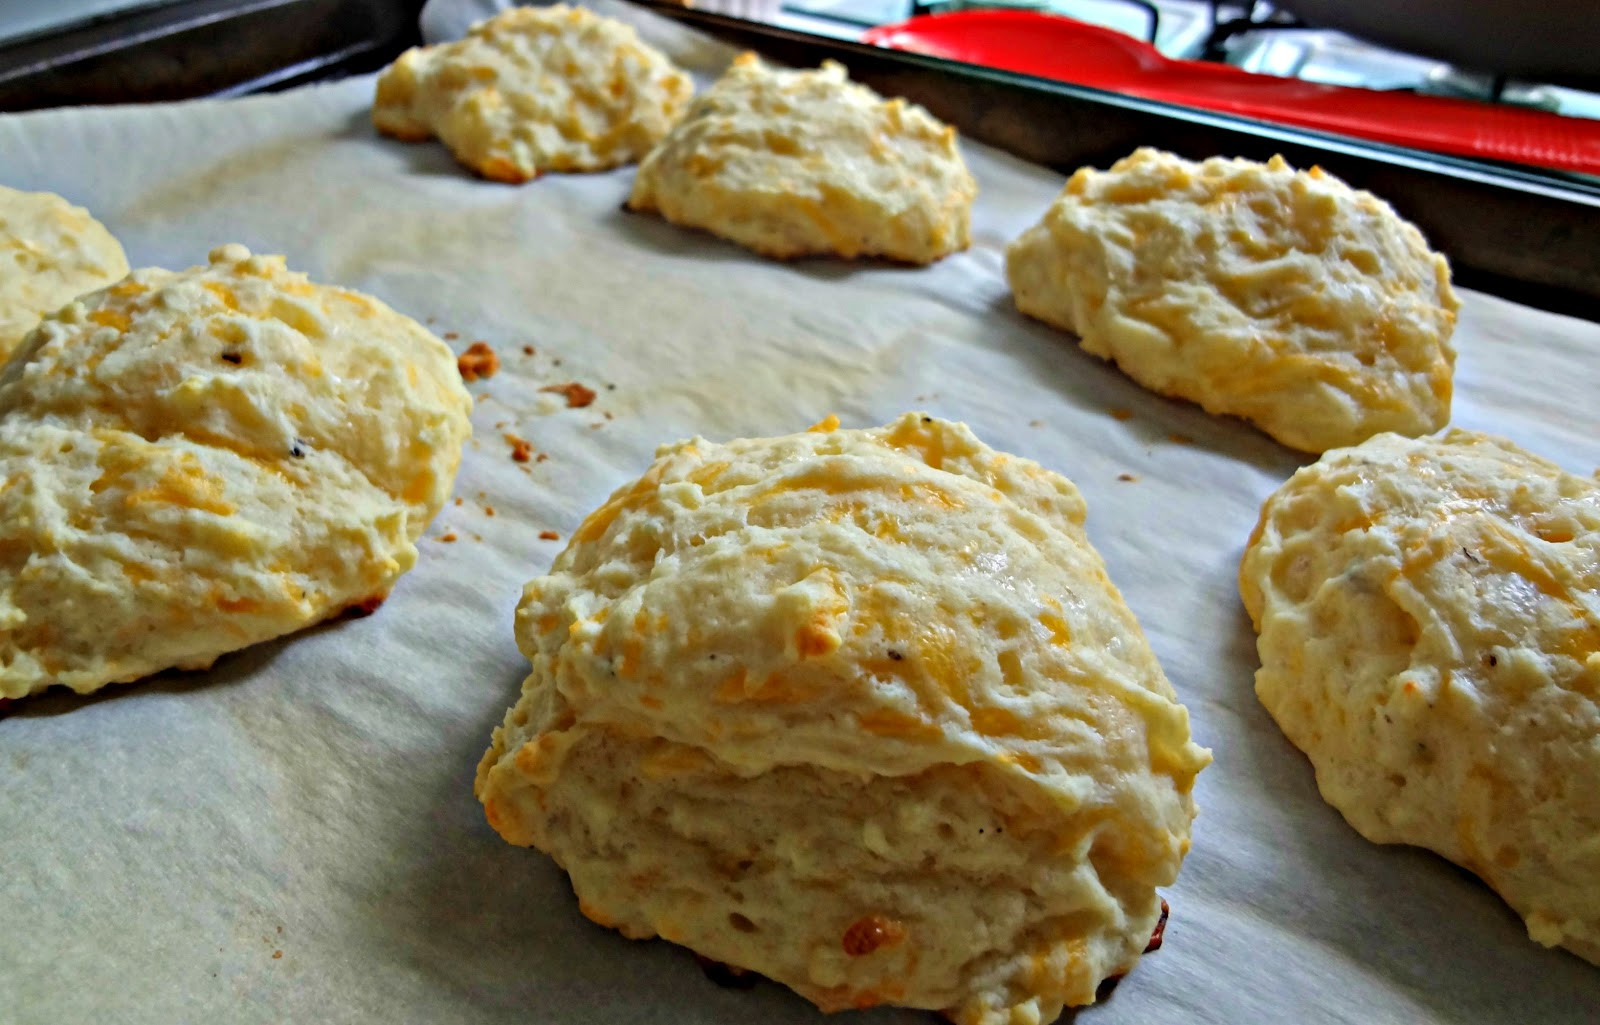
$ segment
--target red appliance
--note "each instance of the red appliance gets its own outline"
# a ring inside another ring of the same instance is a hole
[[[972,10],[920,17],[872,29],[862,37],[867,43],[1012,71],[1150,99],[1433,151],[1600,175],[1600,122],[1504,105],[1414,94],[1328,85],[1253,73],[1224,64],[1169,59],[1149,44],[1114,31],[1061,16],[1018,10]]]

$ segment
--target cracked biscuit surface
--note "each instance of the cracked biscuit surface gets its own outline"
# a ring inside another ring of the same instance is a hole
[[[22,192],[0,185],[0,365],[44,315],[55,310],[83,293],[122,279],[129,269],[122,247],[109,231],[86,211],[49,192]]]
[[[1291,741],[1310,757],[1324,798],[1370,841],[1427,847],[1479,875],[1525,918],[1531,938],[1600,963],[1600,629],[1600,481],[1575,476],[1494,436],[1454,429],[1440,436],[1413,440],[1390,434],[1331,454],[1299,472],[1266,502],[1240,568],[1241,596],[1260,636],[1256,693]]]
[[[145,268],[46,317],[0,376],[0,697],[20,697],[59,682],[82,693],[172,667],[204,668],[225,652],[288,633],[370,599],[380,598],[416,559],[415,541],[452,488],[471,406],[447,347],[418,324],[360,293],[312,284],[274,257],[259,257],[236,245],[213,250],[208,265],[177,273]]]
[[[978,188],[960,155],[955,130],[903,99],[885,100],[868,88],[848,81],[844,67],[828,60],[818,70],[776,70],[747,52],[736,59],[721,79],[696,99],[681,123],[642,162],[628,204],[631,209],[658,213],[675,224],[702,229],[776,259],[815,255],[886,258],[920,265],[968,247],[971,209]]]
[[[586,518],[549,573],[526,586],[515,632],[533,670],[480,765],[475,790],[503,838],[549,852],[569,873],[584,914],[631,937],[659,936],[785,983],[826,1010],[892,1004],[942,1010],[962,1024],[1052,1020],[1065,1006],[1092,1003],[1099,983],[1136,963],[1161,912],[1155,888],[1173,883],[1190,841],[1193,781],[1210,756],[1191,741],[1188,717],[1084,532],[1083,498],[1066,478],[982,445],[965,426],[911,414],[877,430],[838,430],[833,419],[797,436],[666,445],[647,472]]]
[[[1077,334],[1085,351],[1114,362],[1133,379],[1155,392],[1196,402],[1209,412],[1244,417],[1287,446],[1313,453],[1353,444],[1386,430],[1413,436],[1443,428],[1449,419],[1455,353],[1451,341],[1458,306],[1445,258],[1429,249],[1421,233],[1371,193],[1353,189],[1317,168],[1299,173],[1276,157],[1266,164],[1218,157],[1197,164],[1153,149],[1142,149],[1106,170],[1079,169],[1041,220],[1008,247],[1007,273],[1019,311]]]
[[[662,137],[682,113],[693,92],[692,80],[659,52],[641,41],[633,27],[579,8],[557,5],[549,7],[515,7],[473,26],[463,40],[407,50],[379,76],[372,115],[375,126],[385,134],[412,142],[437,136],[461,162],[484,177],[508,183],[523,183],[546,171],[579,172],[602,170],[637,161]]]

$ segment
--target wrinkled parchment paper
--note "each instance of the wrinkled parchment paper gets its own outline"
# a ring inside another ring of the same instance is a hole
[[[259,98],[124,109],[63,110],[0,118],[0,183],[59,192],[91,209],[124,243],[133,265],[191,266],[225,240],[280,254],[317,280],[370,291],[463,347],[483,339],[501,354],[502,372],[471,387],[480,398],[454,504],[429,529],[419,564],[380,611],[226,657],[210,673],[171,673],[85,699],[57,692],[18,703],[0,723],[0,1023],[72,1023],[811,1023],[821,1016],[778,985],[718,989],[679,947],[626,940],[581,918],[563,876],[544,855],[506,845],[488,828],[470,789],[475,764],[525,672],[510,631],[521,584],[544,570],[586,511],[645,466],[657,443],[698,433],[714,438],[792,432],[836,411],[848,427],[879,423],[910,407],[969,422],[983,439],[1070,475],[1089,501],[1089,530],[1217,760],[1199,781],[1200,817],[1163,950],[1145,959],[1108,1002],[1078,1015],[1087,1023],[1593,1022],[1600,1006],[1600,969],[1529,942],[1519,920],[1476,880],[1426,852],[1367,844],[1317,797],[1309,765],[1280,735],[1253,697],[1254,640],[1234,587],[1235,566],[1261,500],[1305,460],[1244,425],[1149,395],[1058,333],[1015,314],[1002,277],[1002,248],[1054,198],[1061,177],[970,143],[965,153],[981,185],[972,250],[922,270],[829,262],[769,263],[734,246],[619,209],[634,172],[552,176],[515,188],[473,179],[440,146],[379,139],[368,123],[371,78]],[[1467,293],[1460,320],[1457,424],[1499,432],[1584,474],[1600,460],[1600,327]],[[587,408],[538,389],[572,381],[597,391]],[[887,1010],[846,1015],[857,1022],[931,1021],[922,1013]],[[508,433],[548,458],[514,463]]]

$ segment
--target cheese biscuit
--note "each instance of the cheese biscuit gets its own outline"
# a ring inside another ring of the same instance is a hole
[[[885,100],[869,89],[848,81],[844,67],[829,60],[818,71],[775,70],[748,53],[739,56],[721,79],[696,100],[682,122],[641,164],[628,205],[633,210],[657,212],[673,223],[703,229],[777,260],[814,255],[881,258],[926,265],[968,246],[971,208],[978,187],[961,158],[954,130],[903,99]]]
[[[0,186],[0,364],[5,360],[44,314],[50,313],[82,293],[120,280],[129,270],[122,247],[108,230],[84,210],[49,192],[23,192]]]
[[[447,347],[418,324],[363,294],[313,284],[286,270],[280,257],[255,257],[239,245],[214,250],[209,265],[178,273],[146,268],[45,318],[0,377],[0,697],[20,697],[58,683],[84,693],[171,667],[204,668],[223,653],[294,631],[355,605],[380,599],[417,558],[414,543],[453,485],[471,405]]]
[[[1143,148],[1104,172],[1086,168],[1075,173],[1041,221],[1015,241],[1007,251],[1007,272],[1019,311],[1077,334],[1085,351],[1113,362],[1140,384],[1160,394],[1197,401],[1207,412],[1245,417],[1285,445],[1312,453],[1357,443],[1385,430],[1415,436],[1439,429],[1449,421],[1455,353],[1450,341],[1458,306],[1446,261],[1386,203],[1319,170],[1298,173],[1277,156],[1266,164],[1217,157],[1198,164]]]
[[[674,444],[581,524],[549,573],[526,586],[515,631],[533,670],[480,765],[475,789],[494,828],[511,843],[540,847],[569,872],[584,914],[631,937],[659,936],[787,984],[826,1011],[889,1004],[941,1010],[967,1025],[1053,1020],[1065,1006],[1091,1003],[1102,980],[1132,968],[1161,914],[1156,888],[1173,883],[1190,842],[1193,781],[1210,756],[1191,741],[1188,716],[1084,532],[1085,503],[1066,478],[982,445],[965,426],[911,414],[877,430],[838,430],[833,418],[798,436]]]
[[[1370,841],[1427,847],[1480,876],[1525,918],[1531,938],[1600,963],[1600,636],[1600,481],[1578,477],[1493,436],[1453,429],[1441,436],[1414,440],[1388,434],[1326,456],[1296,474],[1266,502],[1240,567],[1240,592],[1260,637],[1256,693],[1291,741],[1310,757],[1324,798]]]
[[[521,184],[546,171],[599,171],[638,160],[662,137],[682,113],[693,92],[692,80],[660,53],[640,40],[631,25],[561,4],[549,7],[514,7],[473,26],[464,40],[408,50],[379,75],[372,119],[380,132],[406,141],[420,141],[436,135],[462,163],[485,178]]]

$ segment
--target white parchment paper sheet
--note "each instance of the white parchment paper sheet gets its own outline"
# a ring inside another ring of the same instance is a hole
[[[525,673],[510,632],[520,585],[544,569],[585,512],[644,467],[657,443],[698,433],[714,438],[793,432],[834,411],[851,427],[879,423],[910,407],[969,422],[983,439],[1070,475],[1088,498],[1091,534],[1217,759],[1197,788],[1202,811],[1163,950],[1145,960],[1108,1002],[1078,1015],[1087,1023],[1488,1022],[1592,1023],[1600,1005],[1600,969],[1527,941],[1520,921],[1477,881],[1426,852],[1368,845],[1317,797],[1308,763],[1285,742],[1253,697],[1254,643],[1233,579],[1260,501],[1304,460],[1242,424],[1148,395],[1062,335],[1015,314],[1003,280],[1002,247],[1040,214],[1062,179],[971,143],[965,152],[981,184],[972,250],[922,270],[816,261],[786,265],[619,208],[634,172],[556,176],[514,188],[473,179],[440,146],[379,139],[368,124],[371,78],[259,98],[125,109],[64,110],[0,118],[0,183],[62,193],[106,222],[137,265],[189,266],[226,240],[281,254],[318,280],[368,290],[464,346],[487,340],[505,362],[480,395],[457,495],[423,540],[421,561],[379,612],[228,656],[207,674],[169,674],[84,699],[58,692],[19,703],[0,723],[0,1023],[267,1023],[817,1022],[819,1014],[776,984],[738,993],[713,986],[681,948],[626,940],[581,919],[563,876],[544,855],[503,844],[487,826],[469,788],[475,764]],[[1460,319],[1457,424],[1492,430],[1587,474],[1600,458],[1600,327],[1468,293]],[[576,381],[598,390],[594,405],[576,410],[540,387]],[[513,463],[506,433],[527,439],[546,460]],[[861,1023],[929,1020],[913,1011],[850,1014]]]

